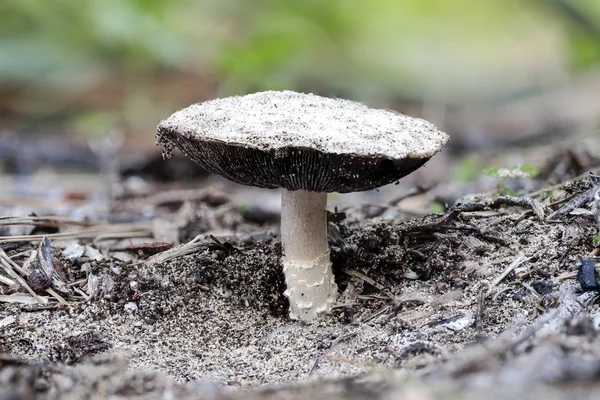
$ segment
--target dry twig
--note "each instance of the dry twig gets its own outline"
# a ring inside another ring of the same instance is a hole
[[[380,284],[371,278],[362,273],[358,271],[353,269],[348,268],[343,270],[344,273],[362,280],[386,294],[387,297],[391,299],[393,297],[392,293],[387,290],[382,284]]]
[[[490,285],[488,289],[488,295],[492,289],[500,283],[504,279],[514,270],[522,264],[530,259],[526,257],[522,254],[521,254],[510,263],[505,269]]]
[[[0,236],[0,243],[38,242],[45,237],[52,239],[72,240],[81,239],[92,239],[96,241],[111,239],[123,239],[137,237],[152,237],[152,232],[150,224],[99,224],[82,229],[78,231],[49,234],[10,236]]]

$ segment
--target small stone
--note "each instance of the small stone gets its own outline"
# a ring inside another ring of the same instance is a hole
[[[97,249],[89,245],[86,245],[85,250],[85,255],[89,258],[94,261],[100,261],[104,260],[104,257],[101,252]]]
[[[127,313],[132,314],[136,312],[137,312],[138,308],[137,304],[133,302],[129,302],[125,304],[124,309]]]
[[[30,287],[35,291],[42,291],[51,287],[51,282],[47,275],[43,271],[39,269],[33,269],[27,277],[27,282]]]
[[[445,328],[456,332],[460,331],[472,325],[475,321],[472,315],[468,314],[464,315],[454,318],[452,318],[448,321],[442,324]]]
[[[14,315],[10,315],[0,320],[0,328],[3,328],[8,326],[16,322],[16,318]]]
[[[72,242],[64,249],[62,253],[67,259],[72,260],[78,259],[79,257],[83,256],[83,255],[85,251],[85,247],[81,245],[77,242]]]

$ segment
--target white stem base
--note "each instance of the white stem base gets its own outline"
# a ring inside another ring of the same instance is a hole
[[[326,252],[318,259],[311,261],[304,261],[300,262],[287,260],[284,258],[283,262],[287,288],[284,293],[289,300],[290,304],[290,318],[306,321],[311,321],[317,318],[324,313],[330,312],[337,296],[337,286],[334,279],[329,258],[329,252]]]
[[[283,263],[287,289],[284,293],[290,302],[290,318],[308,321],[316,319],[319,315],[330,311],[337,295],[337,289],[331,267],[327,239],[327,218],[325,209],[327,198],[326,193],[319,193],[303,191],[283,191],[282,198],[281,232],[284,255]]]

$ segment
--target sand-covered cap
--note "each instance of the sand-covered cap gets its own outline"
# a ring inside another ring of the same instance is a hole
[[[290,190],[305,190],[319,192],[351,192],[373,189],[396,181],[420,167],[444,146],[448,139],[447,135],[425,120],[409,117],[392,111],[373,109],[356,102],[288,91],[268,91],[249,95],[224,98],[193,105],[175,113],[158,125],[158,143],[163,146],[167,155],[176,147],[207,170],[241,184],[267,188],[281,187]]]

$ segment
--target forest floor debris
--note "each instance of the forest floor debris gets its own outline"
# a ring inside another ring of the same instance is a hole
[[[206,204],[210,196],[194,197],[195,207],[177,201],[179,221],[174,227],[182,244],[171,247],[156,241],[150,223],[98,224],[52,217],[1,220],[31,226],[33,234],[2,237],[2,264],[0,328],[0,378],[1,394],[79,397],[107,394],[124,397],[137,395],[218,398],[324,398],[385,398],[413,392],[421,398],[473,398],[490,390],[506,398],[517,396],[528,399],[544,393],[584,395],[597,385],[593,379],[600,371],[600,306],[594,302],[596,291],[584,292],[574,279],[582,257],[597,262],[594,238],[598,229],[592,195],[552,223],[545,217],[566,203],[560,200],[590,191],[594,184],[590,177],[555,189],[551,199],[483,202],[474,209],[450,208],[445,215],[431,215],[398,222],[386,217],[367,218],[364,209],[349,209],[331,216],[329,232],[332,261],[341,296],[330,318],[308,325],[289,320],[280,263],[281,245],[271,226],[244,220],[243,211],[222,202]],[[30,278],[40,268],[53,279]],[[61,231],[66,223],[77,233]],[[83,250],[71,248],[74,239]]]

